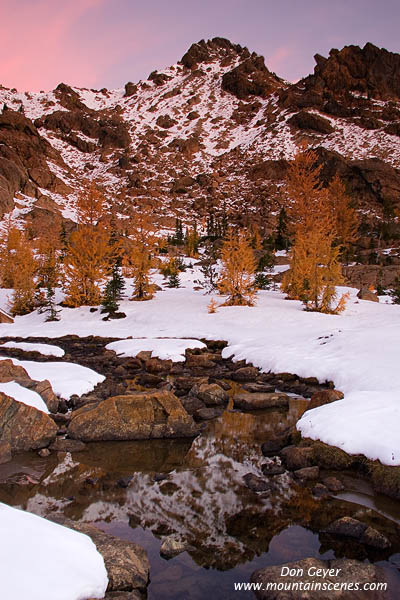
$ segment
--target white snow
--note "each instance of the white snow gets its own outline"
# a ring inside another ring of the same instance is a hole
[[[0,357],[0,360],[11,359],[14,364],[22,366],[28,373],[31,378],[38,381],[49,380],[52,386],[54,393],[60,397],[67,400],[74,394],[80,396],[93,390],[96,385],[104,381],[105,377],[86,367],[77,364],[66,362],[45,362],[21,361],[14,358],[4,357]]]
[[[0,383],[0,391],[12,398],[27,405],[35,408],[46,413],[50,413],[45,403],[39,394],[22,386],[15,382],[11,381],[6,383]]]
[[[350,393],[342,400],[306,412],[297,424],[297,428],[301,431],[304,436],[314,439],[320,439],[351,454],[366,454],[366,448],[370,459],[378,459],[386,465],[396,465],[400,463],[399,454],[400,394],[398,390],[391,393],[387,392],[380,397],[376,392],[362,391]]]
[[[5,600],[84,600],[88,598],[103,598],[108,584],[108,578],[103,559],[92,540],[87,536],[27,512],[10,507],[0,502],[0,528],[1,532],[0,551],[1,574],[0,581],[0,597]]]
[[[136,342],[137,338],[178,338],[226,340],[228,344],[223,356],[233,355],[236,360],[246,359],[265,371],[297,373],[300,377],[316,376],[320,382],[331,379],[345,395],[344,401],[307,413],[298,425],[305,435],[346,448],[348,452],[361,452],[370,459],[378,459],[386,464],[400,465],[400,437],[392,435],[390,431],[400,431],[400,418],[396,398],[400,399],[400,306],[357,300],[357,290],[352,288],[339,288],[339,294],[349,291],[350,298],[345,312],[337,316],[304,311],[300,302],[286,300],[280,291],[260,291],[256,307],[218,307],[216,314],[209,314],[207,308],[211,297],[222,303],[217,294],[210,296],[194,290],[195,281],[202,278],[197,266],[180,274],[182,287],[177,289],[165,289],[148,302],[121,301],[120,310],[127,314],[126,319],[104,322],[99,311],[91,313],[89,307],[74,309],[62,308],[59,322],[44,323],[45,316],[35,313],[15,318],[14,324],[0,324],[0,335],[25,337],[45,335],[50,338],[71,334],[82,336],[96,335],[123,339],[135,336],[135,340],[127,340],[128,347]],[[36,379],[50,378],[50,368],[60,369],[58,376],[67,370],[67,363],[30,363],[43,370]],[[378,419],[372,416],[371,408],[374,404],[385,411],[386,416]],[[347,427],[343,428],[341,419],[352,412],[353,401],[357,419],[347,418]],[[323,415],[329,412],[329,418],[323,423]],[[156,283],[163,282],[160,275]],[[140,350],[145,342],[140,341]]]
[[[133,339],[123,340],[111,343],[106,346],[107,349],[115,351],[117,355],[125,357],[135,357],[141,351],[151,351],[153,356],[165,360],[169,359],[175,362],[185,361],[185,350],[189,348],[205,348],[205,344],[198,340],[188,339],[160,338],[143,338],[141,339]]]
[[[35,351],[43,355],[48,356],[62,357],[65,353],[63,349],[57,346],[53,345],[39,343],[35,343],[15,342],[11,341],[5,343],[0,346],[2,348],[13,348],[18,349],[29,352]]]

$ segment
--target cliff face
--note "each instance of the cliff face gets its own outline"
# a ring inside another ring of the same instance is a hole
[[[354,45],[331,51],[327,59],[317,55],[314,73],[295,84],[289,84],[267,69],[263,57],[222,38],[194,43],[178,63],[161,71],[153,71],[146,81],[129,82],[120,90],[94,90],[73,88],[61,83],[53,92],[24,93],[0,87],[0,197],[0,216],[12,212],[13,217],[27,219],[34,234],[51,219],[75,219],[74,201],[84,179],[96,179],[122,215],[129,206],[151,204],[161,225],[169,226],[176,217],[201,219],[211,210],[228,209],[239,220],[245,221],[256,216],[272,227],[279,204],[278,187],[300,142],[315,147],[324,166],[323,172],[326,182],[338,171],[347,182],[357,204],[372,220],[390,206],[397,207],[400,201],[400,56],[368,44],[362,49]]]

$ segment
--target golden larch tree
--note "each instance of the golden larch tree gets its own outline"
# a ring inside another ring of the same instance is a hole
[[[316,166],[317,156],[314,151],[305,151],[297,153],[289,168],[286,183],[286,191],[289,202],[289,209],[290,227],[294,237],[294,243],[290,255],[290,270],[284,274],[282,282],[282,289],[287,293],[289,298],[302,300],[306,308],[323,312],[335,312],[333,305],[336,295],[336,285],[340,285],[343,281],[339,259],[340,247],[335,247],[336,229],[336,219],[329,198],[328,190],[322,187],[320,180],[321,166]]]
[[[153,257],[157,241],[155,233],[155,227],[149,210],[142,210],[131,215],[129,223],[129,240],[127,244],[126,251],[123,261],[126,273],[133,278],[133,294],[130,300],[148,300],[152,298],[154,294],[154,287],[151,281],[151,276],[150,272],[153,265]]]
[[[357,212],[351,203],[351,199],[347,193],[345,186],[338,176],[336,175],[332,180],[328,188],[328,197],[334,221],[335,231],[335,242],[339,247],[343,254],[358,238],[359,219]]]
[[[111,258],[113,250],[109,243],[109,234],[104,228],[87,225],[83,225],[71,234],[68,247],[68,251],[64,261],[65,269],[65,291],[66,295],[65,302],[68,306],[75,307],[83,305],[98,305],[101,300],[101,285],[109,274],[111,270]]]
[[[256,265],[254,254],[248,237],[242,232],[236,232],[232,229],[230,229],[221,249],[221,256],[222,268],[218,282],[218,289],[221,295],[227,295],[225,306],[239,305],[244,306],[253,306],[255,302],[256,290],[254,284]]]
[[[17,266],[17,259],[16,261],[17,250],[20,248],[22,239],[25,239],[23,232],[13,225],[9,225],[4,232],[0,244],[0,267],[1,287],[6,288],[14,288],[14,282]]]
[[[76,203],[77,220],[79,224],[84,225],[96,226],[105,215],[106,200],[95,181],[86,182],[82,190],[79,192]]]
[[[12,255],[13,271],[13,287],[14,289],[11,300],[11,313],[14,315],[24,315],[35,309],[35,295],[36,289],[35,276],[37,267],[31,243],[23,231],[17,236],[18,241],[15,245]]]

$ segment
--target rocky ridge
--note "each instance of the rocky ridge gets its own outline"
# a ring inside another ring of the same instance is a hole
[[[161,224],[171,226],[176,216],[202,218],[211,211],[229,210],[244,222],[258,214],[268,229],[273,230],[280,203],[279,187],[290,160],[299,144],[305,142],[316,149],[324,166],[323,177],[327,182],[338,172],[348,184],[360,211],[370,221],[398,205],[400,185],[400,56],[368,44],[362,49],[354,45],[331,51],[328,59],[317,55],[314,73],[295,84],[287,83],[268,70],[263,58],[223,38],[194,43],[178,63],[166,69],[151,72],[147,81],[129,82],[119,91],[79,89],[61,83],[53,92],[30,93],[0,88],[0,102],[4,103],[0,121],[0,213],[27,220],[34,235],[51,220],[63,218],[72,227],[75,199],[84,178],[98,180],[122,214],[131,206],[151,205]]]

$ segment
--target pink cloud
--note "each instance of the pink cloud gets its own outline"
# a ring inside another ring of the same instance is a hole
[[[293,54],[293,49],[289,46],[280,46],[271,54],[266,57],[266,65],[268,69],[277,73],[281,71],[283,66],[286,66],[288,60]]]
[[[2,0],[0,17],[2,24],[2,35],[0,39],[0,78],[3,85],[24,90],[51,89],[63,79],[75,84],[89,86],[94,84],[97,78],[96,63],[93,59],[93,53],[98,47],[98,42],[94,44],[87,43],[87,48],[82,48],[82,44],[73,43],[73,28],[80,20],[102,5],[105,0],[74,0],[67,2],[55,2],[50,0],[22,1],[16,6],[15,0]]]

